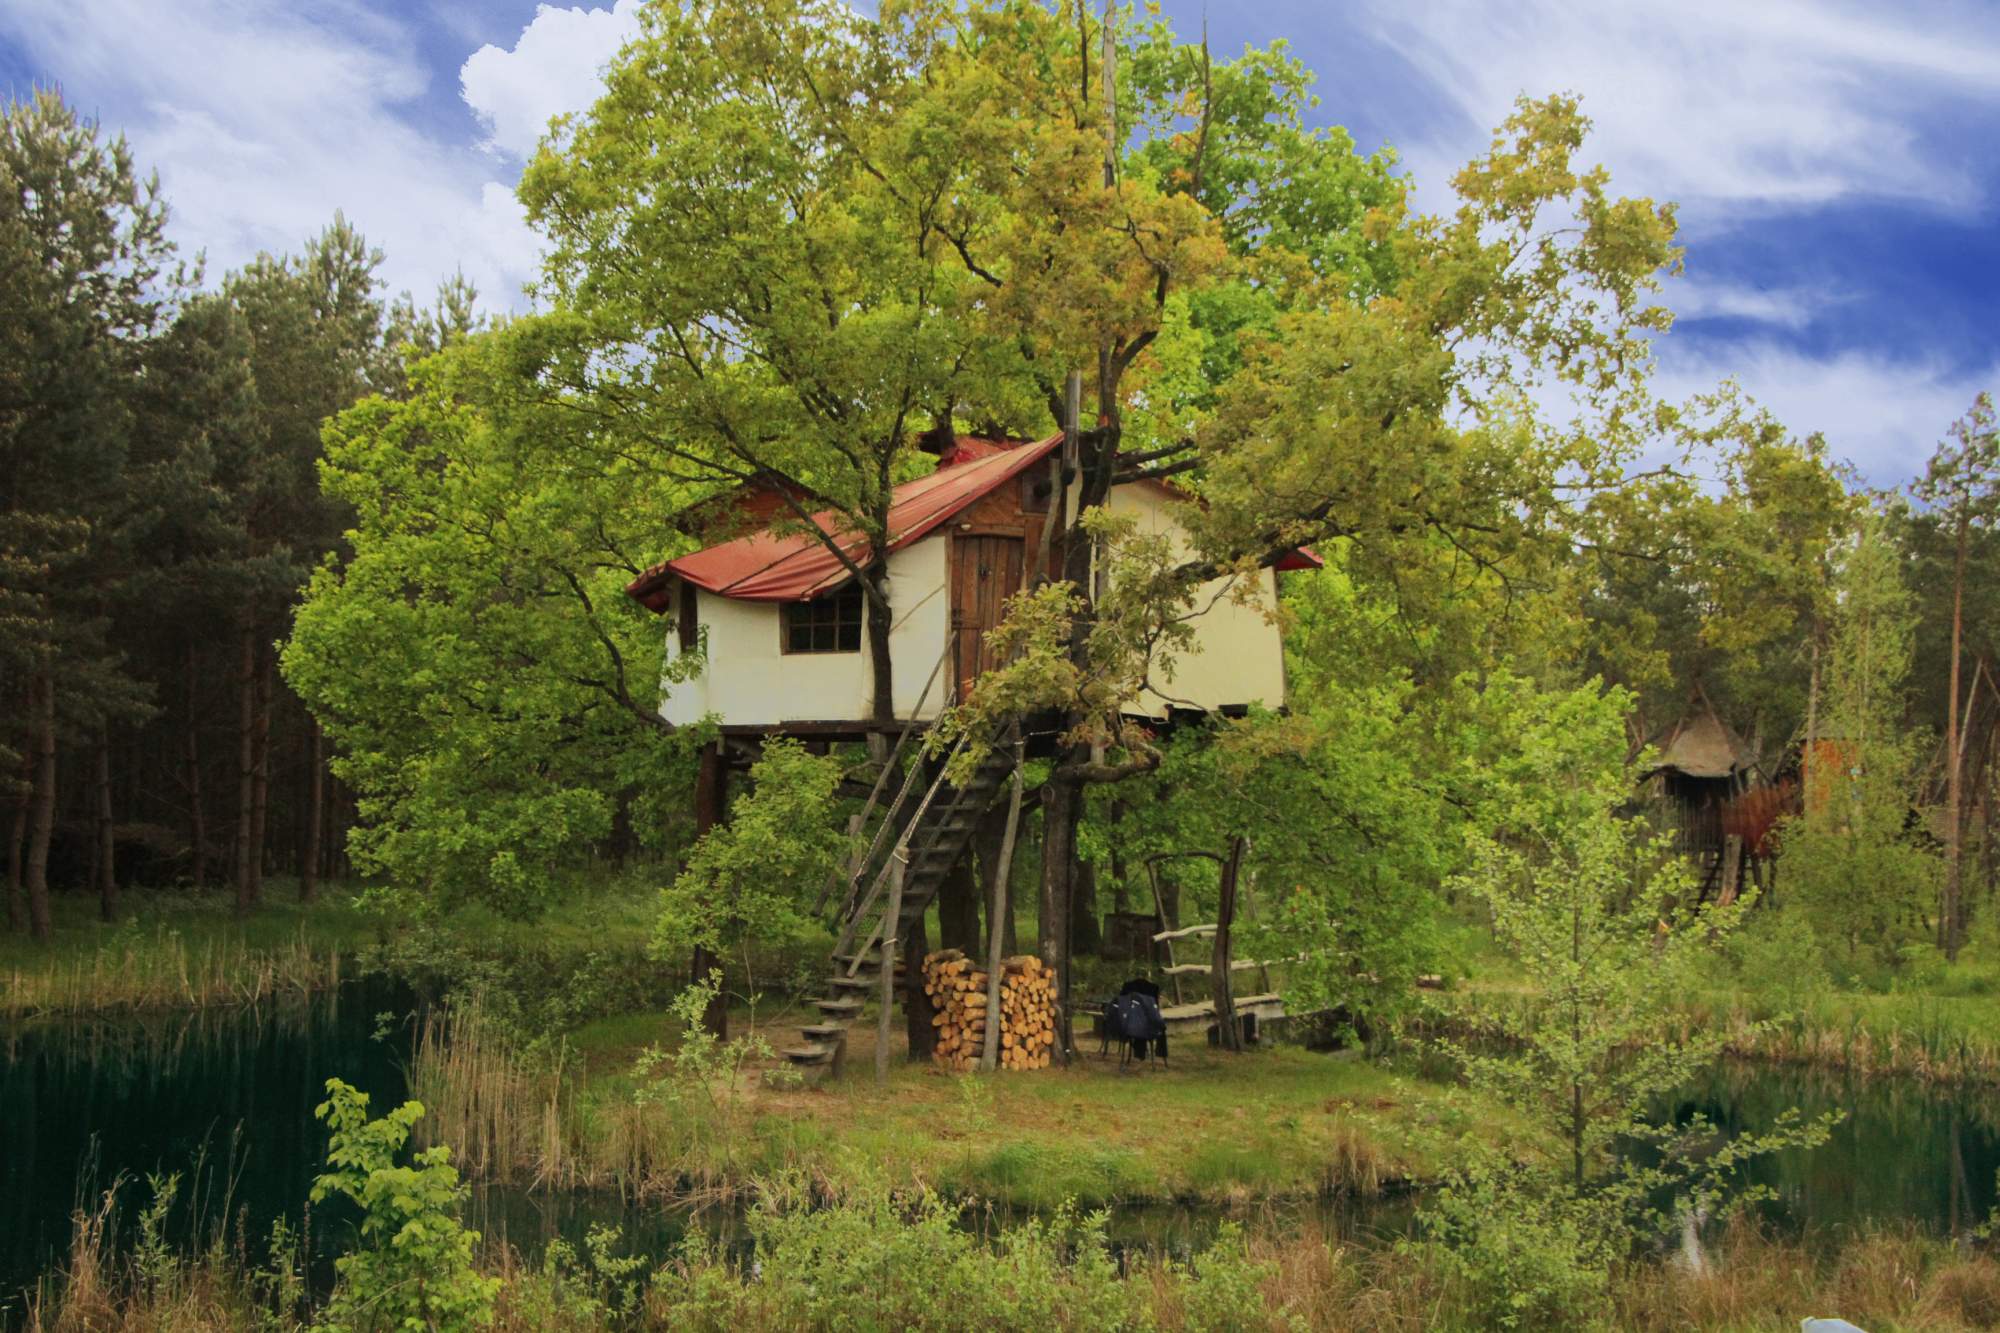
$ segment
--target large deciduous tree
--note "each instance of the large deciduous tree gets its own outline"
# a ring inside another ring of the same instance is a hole
[[[442,905],[479,898],[513,914],[532,915],[548,903],[548,875],[568,856],[607,837],[621,811],[652,841],[670,825],[661,803],[685,788],[686,754],[657,715],[660,641],[656,621],[621,592],[670,535],[687,489],[593,430],[592,417],[543,398],[543,370],[574,335],[564,317],[530,318],[456,341],[410,370],[404,398],[367,398],[328,423],[322,480],[330,498],[354,514],[351,554],[317,571],[283,654],[284,674],[336,741],[335,771],[359,793],[367,825],[352,840],[357,863]]]

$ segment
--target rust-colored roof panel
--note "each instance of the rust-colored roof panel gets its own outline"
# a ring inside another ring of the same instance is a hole
[[[824,538],[802,530],[781,535],[764,530],[665,562],[635,579],[626,591],[654,611],[667,609],[667,579],[674,575],[707,590],[733,599],[763,601],[804,601],[838,586],[852,576]],[[888,523],[891,552],[923,537],[956,513],[994,491],[1054,451],[1062,439],[1059,434],[1028,445],[964,439],[938,471],[895,488]],[[840,533],[834,511],[821,511],[810,518],[823,534],[834,536],[841,551],[857,566],[870,557],[870,542],[859,532]]]
[[[733,600],[804,601],[839,586],[852,576],[822,537],[796,530],[782,536],[765,529],[654,566],[628,585],[626,592],[657,613],[669,611],[669,583],[674,576]],[[1031,444],[959,436],[933,473],[896,487],[889,516],[890,550],[897,550],[918,539],[1049,456],[1062,441],[1060,433]],[[848,532],[837,544],[857,566],[869,557],[869,541],[859,532]],[[1317,568],[1324,562],[1308,548],[1301,548],[1275,563],[1278,570]],[[822,533],[835,534],[837,517],[830,509],[810,517]],[[1161,482],[1150,482],[1180,501],[1196,498]]]

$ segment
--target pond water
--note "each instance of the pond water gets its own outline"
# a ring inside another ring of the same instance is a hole
[[[234,1010],[0,1029],[0,1326],[19,1312],[23,1289],[62,1258],[71,1237],[72,1215],[121,1180],[119,1222],[127,1237],[150,1193],[147,1174],[178,1172],[183,1180],[167,1229],[179,1241],[223,1233],[259,1260],[274,1220],[283,1216],[301,1235],[318,1284],[331,1282],[331,1263],[350,1231],[351,1217],[334,1203],[309,1211],[304,1204],[324,1158],[326,1131],[313,1115],[331,1076],[367,1091],[377,1113],[404,1100],[413,996],[398,986],[372,981],[350,983],[329,995]],[[553,1236],[578,1241],[593,1223],[616,1224],[637,1247],[661,1254],[681,1235],[687,1220],[598,1191],[542,1195],[508,1187],[480,1187],[468,1203],[468,1221],[491,1239],[536,1257]]]
[[[413,997],[395,986],[374,981],[350,983],[331,995],[245,1010],[0,1029],[0,1325],[19,1312],[21,1290],[62,1256],[75,1210],[123,1178],[126,1227],[148,1197],[147,1172],[181,1172],[183,1195],[168,1224],[177,1239],[210,1234],[217,1224],[259,1258],[273,1220],[282,1216],[302,1231],[318,1282],[327,1282],[349,1219],[329,1206],[308,1217],[303,1206],[325,1149],[325,1132],[312,1113],[335,1075],[369,1092],[377,1112],[403,1099]],[[1702,1113],[1727,1130],[1762,1127],[1786,1107],[1844,1111],[1846,1118],[1822,1150],[1781,1154],[1758,1164],[1751,1178],[1774,1191],[1766,1212],[1781,1225],[1830,1234],[1861,1223],[1907,1221],[1949,1232],[1984,1219],[1993,1208],[2000,1157],[2000,1112],[1980,1090],[1941,1089],[1903,1081],[1831,1079],[1785,1068],[1727,1067],[1676,1101],[1675,1114]],[[578,1242],[594,1223],[617,1225],[632,1251],[663,1256],[690,1224],[733,1233],[741,1218],[711,1213],[699,1218],[601,1193],[536,1194],[503,1186],[475,1189],[466,1219],[493,1243],[508,1243],[533,1262],[552,1237]],[[1341,1236],[1393,1233],[1407,1228],[1413,1205],[1406,1199],[1277,1206],[1246,1221]],[[1116,1210],[1110,1230],[1117,1245],[1183,1253],[1204,1247],[1224,1216],[1218,1209],[1149,1206]],[[1007,1225],[1005,1212],[968,1219],[974,1227]]]

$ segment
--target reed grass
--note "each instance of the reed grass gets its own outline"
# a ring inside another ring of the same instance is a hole
[[[1881,994],[1833,991],[1808,1000],[1797,1010],[1783,1011],[1767,999],[1748,992],[1712,992],[1689,997],[1676,1008],[1674,1019],[1688,1031],[1722,1031],[1726,1036],[1725,1054],[1733,1058],[1869,1076],[1900,1076],[1940,1084],[2000,1085],[2000,1005],[1989,999],[1900,992]],[[1532,1002],[1526,994],[1508,990],[1476,989],[1430,997],[1426,1010],[1405,1021],[1402,1035],[1415,1037],[1451,1033],[1476,1037],[1496,1032],[1495,1015],[1508,1007]]]
[[[275,946],[230,938],[190,940],[175,929],[160,926],[148,934],[133,933],[84,953],[59,954],[28,964],[16,964],[0,976],[0,1016],[27,1018],[239,1006],[331,988],[341,981],[343,960],[340,948],[315,939],[303,928]]]
[[[114,924],[97,920],[93,904],[72,895],[59,895],[52,939],[42,941],[0,933],[0,1019],[147,1012],[242,1005],[335,987],[379,926],[360,908],[356,894],[346,886],[329,885],[313,905],[298,904],[273,885],[271,900],[249,917],[238,917],[231,896],[215,892],[134,892],[126,896],[126,915]]]

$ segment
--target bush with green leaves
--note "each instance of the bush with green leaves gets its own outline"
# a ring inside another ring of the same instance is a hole
[[[478,1233],[462,1227],[458,1213],[466,1191],[444,1145],[418,1151],[405,1166],[397,1160],[424,1108],[411,1100],[381,1118],[369,1119],[367,1095],[336,1078],[327,1082],[328,1099],[315,1110],[332,1131],[326,1170],[315,1180],[310,1197],[315,1204],[338,1195],[359,1207],[358,1245],[336,1261],[337,1281],[322,1324],[337,1333],[387,1333],[391,1330],[462,1330],[489,1325],[500,1281],[479,1275],[473,1264]]]
[[[713,970],[681,991],[668,1007],[680,1030],[680,1040],[672,1049],[649,1045],[636,1062],[637,1099],[641,1106],[661,1106],[668,1112],[664,1128],[675,1139],[676,1157],[695,1156],[716,1149],[726,1162],[739,1144],[747,1142],[751,1107],[746,1094],[745,1068],[754,1062],[768,1062],[775,1052],[762,1036],[752,1035],[726,1040],[717,1036],[703,1021],[721,992],[721,970]],[[768,1083],[785,1071],[771,1070],[764,1077]]]
[[[1723,905],[1701,902],[1687,864],[1622,814],[1636,776],[1625,762],[1624,693],[1586,687],[1548,698],[1541,707],[1510,708],[1515,775],[1489,829],[1474,839],[1460,889],[1489,912],[1494,935],[1528,983],[1522,1003],[1492,1009],[1485,1040],[1443,1042],[1469,1082],[1515,1113],[1530,1136],[1501,1149],[1479,1139],[1466,1143],[1467,1163],[1421,1213],[1427,1243],[1439,1248],[1444,1266],[1468,1286],[1489,1328],[1552,1328],[1595,1321],[1608,1294],[1612,1263],[1642,1240],[1665,1236],[1682,1216],[1713,1217],[1750,1196],[1734,1180],[1745,1161],[1767,1152],[1824,1141],[1828,1125],[1783,1114],[1766,1133],[1726,1138],[1706,1122],[1661,1123],[1655,1105],[1717,1060],[1730,1034],[1718,1028],[1689,1030],[1677,1005],[1712,970],[1714,953],[1740,924],[1749,901]],[[1533,691],[1512,681],[1496,687],[1530,704]]]
[[[675,958],[696,944],[718,953],[748,939],[782,941],[814,930],[810,904],[846,851],[846,834],[834,815],[834,798],[842,773],[837,757],[811,754],[796,738],[770,737],[749,774],[749,790],[731,804],[728,819],[708,831],[693,848],[675,881],[663,891],[653,945],[656,958]]]

